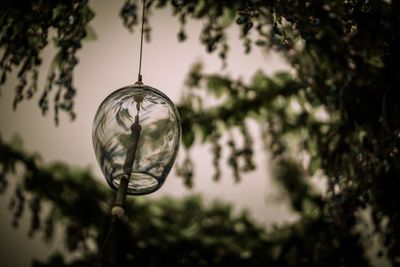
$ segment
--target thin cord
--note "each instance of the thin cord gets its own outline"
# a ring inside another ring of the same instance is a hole
[[[114,233],[117,226],[118,221],[120,220],[124,213],[124,207],[126,196],[126,192],[129,182],[129,178],[121,178],[116,197],[114,205],[111,211],[112,218],[111,223],[102,244],[99,255],[99,267],[106,267],[108,266],[107,262],[107,258],[105,256],[106,250],[110,245],[111,237]]]
[[[99,262],[99,266],[101,267],[105,266],[104,267],[108,264],[105,261],[104,254],[105,256],[105,251],[110,241],[110,239],[113,233],[116,226],[117,220],[118,219],[116,216],[112,216],[111,224],[109,228],[105,238],[104,239],[103,244],[100,251]]]
[[[143,0],[142,15],[141,35],[140,47],[140,51],[139,56],[140,54],[139,64],[138,81],[137,83],[142,83],[141,67],[142,61],[142,55],[143,39],[144,31],[145,13],[146,2],[147,1]]]

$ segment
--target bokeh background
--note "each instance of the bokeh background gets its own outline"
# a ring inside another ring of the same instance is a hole
[[[91,133],[93,118],[97,108],[103,99],[116,89],[135,82],[137,75],[139,52],[139,28],[132,34],[127,31],[118,15],[123,1],[96,0],[91,3],[96,15],[91,24],[96,36],[95,41],[87,40],[78,54],[79,63],[74,73],[74,83],[79,90],[75,102],[75,107],[78,117],[71,123],[65,114],[61,114],[61,123],[56,128],[51,112],[43,117],[37,106],[38,94],[33,101],[22,102],[14,112],[12,108],[13,91],[17,81],[16,75],[11,75],[1,92],[0,103],[0,132],[3,140],[11,140],[16,133],[23,141],[26,150],[39,152],[45,162],[62,161],[77,166],[90,168],[103,181],[102,175],[96,161],[92,147]],[[188,39],[184,42],[178,42],[177,35],[179,28],[178,20],[172,17],[171,10],[164,9],[149,14],[152,29],[151,41],[144,44],[142,71],[145,83],[161,90],[175,102],[179,102],[182,92],[185,87],[185,77],[192,64],[200,61],[204,64],[205,72],[225,74],[248,81],[256,70],[260,69],[269,74],[282,70],[291,70],[282,58],[272,52],[266,54],[259,49],[255,49],[249,54],[245,55],[243,46],[239,39],[239,31],[236,27],[228,30],[230,48],[225,69],[217,54],[209,54],[199,42],[199,35],[202,23],[189,21],[187,27]],[[277,188],[265,174],[269,172],[268,157],[256,137],[255,149],[257,170],[245,175],[239,185],[233,181],[231,170],[222,164],[222,179],[216,183],[212,180],[213,170],[209,145],[198,144],[189,152],[196,165],[196,176],[192,190],[185,187],[183,181],[172,171],[163,187],[156,193],[141,198],[158,198],[164,195],[182,197],[192,194],[201,194],[208,203],[217,200],[234,203],[236,213],[247,208],[255,221],[267,228],[279,223],[294,221],[297,217],[290,212],[287,204]],[[56,249],[62,248],[61,242],[53,242],[50,247],[44,245],[38,236],[27,240],[28,220],[24,219],[18,230],[12,227],[12,220],[8,212],[7,195],[0,200],[0,234],[2,238],[0,244],[1,266],[29,266],[32,258],[44,259]],[[45,51],[39,82],[43,86],[47,69],[55,54],[55,49],[50,44]],[[178,158],[178,162],[186,152],[181,148]],[[256,125],[250,124],[255,133],[259,132]],[[10,195],[12,190],[7,190]]]

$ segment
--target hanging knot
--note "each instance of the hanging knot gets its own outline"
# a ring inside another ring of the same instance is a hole
[[[142,79],[142,75],[140,74],[138,74],[138,81],[134,84],[141,85],[143,84]]]

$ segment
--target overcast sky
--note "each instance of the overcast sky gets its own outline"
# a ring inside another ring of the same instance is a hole
[[[20,135],[24,142],[24,146],[28,151],[40,153],[46,162],[60,160],[76,166],[89,167],[104,182],[93,152],[91,134],[93,117],[101,101],[114,90],[135,82],[137,77],[139,33],[137,29],[133,35],[124,28],[118,14],[123,1],[92,1],[96,16],[91,24],[97,33],[97,40],[85,43],[83,49],[78,52],[79,63],[74,73],[75,84],[78,89],[76,100],[76,110],[78,115],[75,121],[70,122],[67,116],[62,115],[60,126],[55,127],[51,113],[43,117],[37,105],[39,94],[31,101],[21,103],[16,112],[12,111],[13,90],[16,84],[16,77],[11,77],[2,89],[0,100],[0,133],[3,139],[8,140],[15,134]],[[170,9],[152,13],[150,20],[152,28],[152,41],[144,46],[142,71],[145,83],[160,90],[169,96],[174,102],[178,102],[184,85],[185,76],[192,64],[200,60],[204,63],[206,72],[229,74],[233,77],[242,77],[246,82],[258,68],[267,73],[288,69],[287,65],[275,54],[266,55],[256,49],[249,55],[244,55],[244,49],[238,38],[238,30],[234,28],[228,31],[231,49],[228,55],[228,67],[223,69],[217,54],[207,54],[199,42],[199,33],[202,23],[189,21],[187,29],[188,40],[180,44],[176,37],[179,27],[177,19],[172,17]],[[178,178],[173,170],[160,190],[148,197],[158,197],[164,195],[173,195],[179,197],[200,192],[208,202],[217,198],[235,204],[237,211],[246,208],[257,221],[267,226],[277,222],[293,220],[285,202],[278,202],[278,191],[267,177],[268,170],[267,155],[263,153],[260,142],[255,142],[257,171],[244,176],[241,183],[235,184],[231,176],[231,170],[227,168],[226,159],[223,159],[221,182],[217,183],[212,181],[213,171],[209,146],[196,146],[190,154],[196,163],[195,187],[189,190],[184,187],[182,180]],[[39,238],[26,242],[28,223],[23,224],[19,231],[11,230],[11,217],[7,210],[8,204],[3,196],[0,201],[1,216],[0,233],[4,240],[0,244],[0,254],[16,255],[18,251],[27,256],[15,256],[4,258],[0,266],[29,266],[31,255],[44,259],[50,251],[44,249]],[[45,51],[40,81],[42,86],[49,64],[55,52],[54,48],[50,48]],[[183,156],[184,150],[181,148],[179,158]],[[252,124],[253,129],[257,129],[256,125]]]

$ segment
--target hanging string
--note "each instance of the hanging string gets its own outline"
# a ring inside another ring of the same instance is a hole
[[[135,120],[135,123],[131,127],[133,141],[132,146],[128,151],[124,166],[124,171],[128,176],[121,178],[116,197],[114,205],[111,211],[112,218],[111,223],[99,252],[99,260],[98,265],[101,267],[108,267],[106,256],[105,258],[106,251],[111,242],[111,238],[117,226],[118,221],[121,219],[125,212],[124,207],[125,202],[126,198],[126,192],[128,187],[131,170],[136,153],[138,141],[140,136],[141,127],[139,123],[139,117],[137,113]],[[141,66],[142,62],[143,38],[144,32],[145,12],[146,0],[143,0],[142,14],[141,33],[139,59],[138,80],[135,84],[142,84]],[[138,112],[139,114],[139,107]]]
[[[103,241],[103,245],[101,246],[100,251],[99,260],[97,265],[100,267],[105,267],[109,264],[106,262],[105,253],[107,248],[108,250],[108,246],[110,242],[110,240],[115,230],[117,223],[117,217],[115,216],[113,216],[111,222],[111,223],[108,229],[106,236]]]
[[[144,30],[145,16],[146,0],[143,0],[142,14],[141,31],[140,49],[139,56],[140,56],[139,61],[138,81],[137,84],[142,84],[141,66],[142,62],[142,56],[143,40]]]

